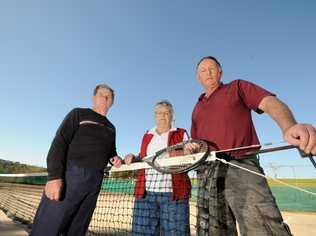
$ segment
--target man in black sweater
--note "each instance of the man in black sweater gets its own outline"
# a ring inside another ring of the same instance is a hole
[[[47,158],[47,162],[48,178],[43,195],[35,216],[31,234],[33,236],[52,236],[63,235],[76,236],[85,235],[89,225],[95,207],[102,182],[104,169],[110,160],[114,166],[120,167],[120,157],[117,156],[115,139],[116,133],[114,125],[106,118],[106,114],[112,105],[114,100],[114,91],[108,86],[103,84],[98,86],[94,89],[93,102],[93,108],[75,108],[67,115],[60,126],[52,143]]]

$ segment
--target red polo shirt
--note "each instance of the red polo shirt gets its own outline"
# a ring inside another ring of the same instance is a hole
[[[226,84],[221,84],[207,99],[202,93],[193,111],[192,116],[191,136],[195,139],[202,139],[208,141],[214,148],[214,150],[224,149],[259,144],[259,142],[253,123],[251,115],[251,110],[253,110],[260,114],[263,113],[258,107],[263,98],[267,96],[275,96],[275,95],[260,87],[250,82],[242,80],[236,80]],[[247,151],[240,151],[232,153],[235,156],[240,156]]]

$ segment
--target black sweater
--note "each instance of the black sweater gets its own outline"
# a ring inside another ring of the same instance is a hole
[[[75,108],[66,116],[56,133],[56,135],[51,145],[47,158],[48,180],[51,180],[64,177],[67,160],[72,160],[79,166],[103,171],[109,161],[110,158],[117,155],[115,140],[116,133],[114,125],[105,117],[95,112],[91,109]]]

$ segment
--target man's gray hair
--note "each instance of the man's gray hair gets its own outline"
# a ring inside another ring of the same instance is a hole
[[[114,102],[114,98],[115,94],[113,89],[109,86],[106,84],[98,84],[95,88],[93,92],[93,95],[96,95],[98,90],[101,88],[106,89],[108,89],[111,93],[112,97],[112,101]]]
[[[172,104],[167,100],[162,100],[156,103],[154,108],[156,112],[156,110],[157,110],[159,106],[163,106],[167,107],[171,114],[173,120],[174,116],[174,112]]]

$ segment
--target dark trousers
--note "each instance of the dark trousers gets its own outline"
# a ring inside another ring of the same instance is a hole
[[[216,236],[237,235],[236,225],[236,221],[238,222],[241,236],[248,235],[269,236],[273,235],[282,236],[286,236],[291,235],[289,228],[284,222],[265,178],[252,174],[240,169],[217,162],[208,165],[199,173],[201,180],[199,185],[197,230],[200,236],[212,235]],[[253,159],[235,160],[230,162],[259,173],[263,173],[258,160],[254,158]]]
[[[60,236],[58,235],[78,236],[85,235],[95,208],[103,177],[103,173],[100,171],[78,167],[72,162],[68,162],[65,175],[63,196],[60,201],[53,201],[47,198],[45,194],[43,195],[35,216],[30,236]]]

